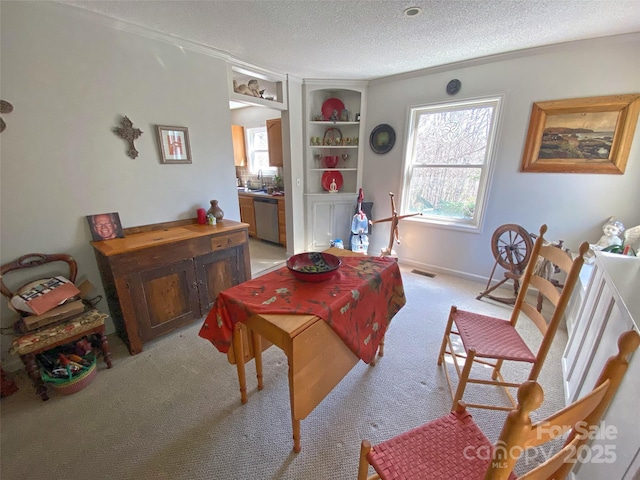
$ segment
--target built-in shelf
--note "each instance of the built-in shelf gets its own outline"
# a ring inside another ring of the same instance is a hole
[[[242,103],[247,105],[265,107],[277,110],[287,110],[286,83],[286,77],[281,75],[256,68],[236,65],[228,63],[228,80],[229,100],[235,102]],[[264,90],[263,94],[263,98],[236,92],[233,86],[247,85],[252,80],[258,81],[260,91]]]

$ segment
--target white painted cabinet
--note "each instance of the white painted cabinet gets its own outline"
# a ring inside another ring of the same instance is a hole
[[[355,210],[357,197],[354,195],[349,196],[343,196],[339,199],[332,199],[312,198],[307,200],[308,210],[307,208],[308,231],[309,237],[308,246],[308,250],[315,251],[323,250],[329,248],[332,240],[339,239],[343,240],[345,248],[348,248],[351,225]]]
[[[571,403],[591,390],[607,358],[617,352],[617,339],[622,333],[631,329],[637,330],[640,319],[640,258],[598,252],[585,297],[576,319],[570,330],[568,342],[563,357],[564,388],[567,403]],[[640,415],[639,411],[640,391],[640,353],[636,351],[632,356],[630,366],[617,393],[603,419],[604,425],[616,428],[615,438],[596,438],[591,443],[591,454],[595,457],[598,452],[610,452],[600,457],[596,460],[605,460],[613,455],[614,462],[594,461],[577,464],[573,471],[573,478],[587,480],[604,478],[626,480],[636,479],[640,471]]]
[[[331,240],[342,239],[346,248],[349,248],[349,238],[351,223],[355,210],[358,192],[362,182],[363,148],[366,144],[364,125],[367,83],[362,81],[328,81],[315,80],[304,82],[304,117],[306,121],[304,130],[305,156],[305,198],[307,217],[307,250],[321,250],[329,247]],[[335,118],[331,118],[335,109]]]

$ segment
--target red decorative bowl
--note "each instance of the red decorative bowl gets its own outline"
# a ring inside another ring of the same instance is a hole
[[[336,154],[336,156],[324,156],[324,161],[327,168],[334,168],[336,167],[338,163],[339,158]]]
[[[338,270],[342,262],[337,256],[328,253],[320,252],[304,252],[291,256],[286,263],[287,267],[296,278],[302,281],[309,282],[320,282],[330,279]]]

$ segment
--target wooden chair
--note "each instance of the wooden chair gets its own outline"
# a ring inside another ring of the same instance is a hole
[[[459,378],[455,393],[446,364],[444,370],[453,401],[452,410],[456,410],[468,383],[503,386],[511,405],[474,404],[466,402],[467,407],[495,409],[508,411],[515,407],[515,402],[508,388],[512,387],[517,388],[522,383],[506,382],[500,371],[504,361],[525,362],[532,366],[527,380],[537,379],[564,313],[583,264],[583,256],[589,248],[586,241],[580,247],[578,256],[573,261],[566,252],[552,245],[545,245],[544,235],[548,226],[542,225],[533,247],[531,258],[523,275],[520,280],[520,289],[509,321],[458,309],[452,305],[438,358],[438,365],[442,365],[446,357],[451,359]],[[526,315],[540,331],[543,336],[536,354],[532,352],[516,330],[516,325],[521,314]],[[540,267],[546,260],[550,262],[566,273],[567,277],[562,287],[557,286],[546,278]],[[554,309],[548,324],[537,306],[539,299],[529,291],[534,288],[553,305]],[[491,378],[471,378],[474,362],[492,367]],[[460,339],[461,346],[456,349],[452,338]],[[460,366],[459,359],[464,359],[464,366]]]
[[[492,445],[460,402],[455,410],[449,414],[375,446],[364,440],[361,445],[358,480],[444,479],[449,480],[470,480],[483,478],[487,480],[531,480],[564,479],[579,459],[585,446],[611,401],[629,365],[628,356],[640,345],[640,336],[634,329],[622,334],[618,341],[618,353],[608,359],[592,391],[580,399],[543,420],[533,424],[529,414],[541,405],[544,396],[541,386],[536,381],[527,381],[518,390],[518,406],[508,414],[497,443]],[[513,471],[518,459],[526,449],[538,447],[567,432],[570,432],[564,444],[556,454],[520,477],[516,477]],[[376,473],[368,478],[369,465],[373,466]]]
[[[42,400],[48,400],[47,388],[42,380],[36,361],[36,355],[58,346],[78,340],[83,337],[96,334],[100,337],[102,355],[108,368],[112,367],[111,356],[105,330],[105,320],[109,316],[94,309],[86,310],[81,314],[26,333],[21,325],[22,317],[17,321],[15,326],[18,336],[11,342],[10,353],[19,355],[34,385],[37,394],[41,396]],[[0,266],[0,293],[10,300],[21,287],[11,290],[4,282],[6,274],[13,271],[42,266],[54,262],[65,262],[69,268],[67,278],[75,284],[78,269],[76,261],[70,255],[62,254],[47,254],[33,253],[22,256],[17,261]]]

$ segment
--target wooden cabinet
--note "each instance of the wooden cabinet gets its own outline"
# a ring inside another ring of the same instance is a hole
[[[240,210],[241,222],[248,224],[248,235],[255,238],[257,234],[256,227],[255,212],[253,200],[253,197],[248,195],[247,196],[239,195],[239,202]]]
[[[283,157],[282,134],[281,118],[266,120],[266,125],[269,154],[269,165],[273,167],[283,167]]]
[[[286,248],[286,221],[285,202],[284,197],[278,197],[278,215],[279,237],[279,243]]]
[[[234,162],[235,166],[247,166],[246,154],[245,139],[244,127],[236,125],[231,125],[232,135],[232,140],[234,156]]]
[[[638,331],[640,316],[640,258],[597,252],[593,270],[583,301],[570,333],[562,359],[566,403],[573,402],[591,390],[607,358],[617,352],[617,340],[622,333],[631,329]],[[640,428],[640,417],[637,412],[637,403],[640,396],[640,351],[635,351],[630,360],[630,366],[602,420],[608,431],[611,427],[615,427],[615,435],[598,436],[592,440],[589,451],[593,456],[594,461],[578,462],[573,471],[574,478],[593,479],[597,478],[636,479],[640,466],[640,442],[638,435]]]
[[[229,219],[214,225],[200,225],[183,221],[144,227],[131,234],[125,229],[125,238],[96,242],[92,242],[111,314],[118,334],[127,345],[132,355],[142,352],[144,343],[191,323],[207,314],[219,292],[251,278],[247,226]]]

